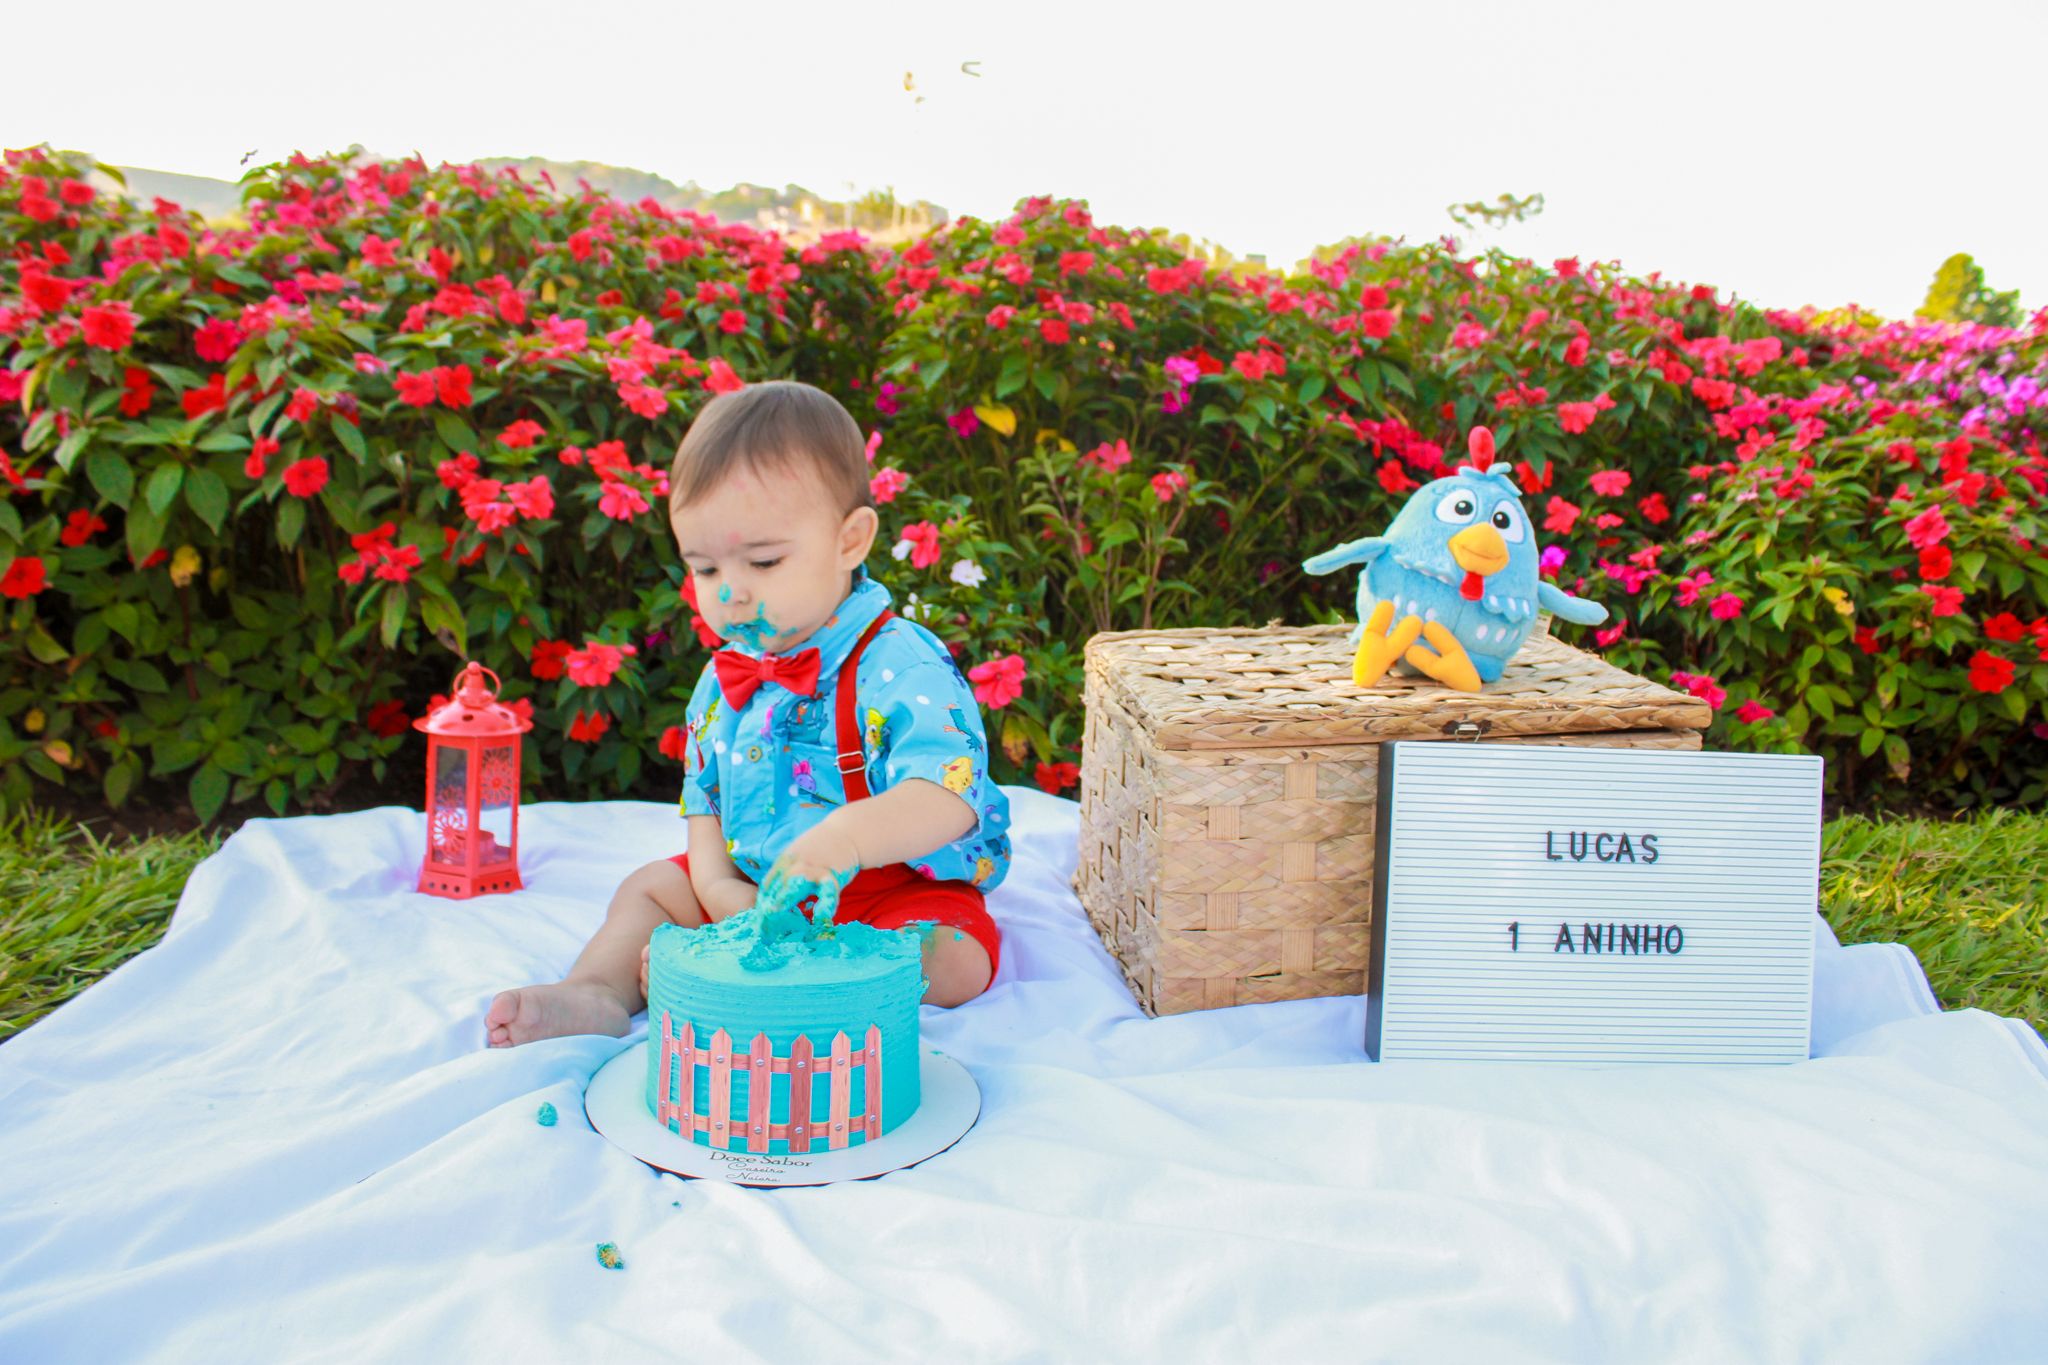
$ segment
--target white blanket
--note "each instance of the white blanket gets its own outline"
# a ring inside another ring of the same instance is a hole
[[[952,1151],[877,1181],[763,1192],[656,1174],[588,1128],[581,1088],[622,1041],[588,1036],[487,1051],[481,1018],[496,989],[560,976],[597,923],[620,875],[683,841],[671,806],[541,805],[524,811],[526,893],[458,902],[415,895],[421,817],[401,809],[248,824],[194,875],[165,940],[0,1050],[0,1362],[297,1361],[1138,1362],[2042,1361],[2048,1349],[2048,1051],[2026,1026],[1974,1011],[1940,1013],[1905,949],[1821,945],[1814,1061],[1761,1069],[1365,1062],[1357,998],[1228,1009],[1145,1021],[1068,891],[1077,823],[1072,804],[1016,790],[1018,866],[991,905],[1007,936],[1002,972],[986,997],[954,1012],[924,1011],[926,1038],[969,1065],[985,1096],[980,1122]],[[600,1267],[600,1242],[616,1243],[626,1269]]]

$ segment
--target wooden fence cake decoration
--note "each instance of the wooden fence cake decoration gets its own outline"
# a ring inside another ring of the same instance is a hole
[[[685,1020],[679,1037],[667,1011],[662,1014],[656,1116],[661,1125],[691,1140],[701,1131],[714,1149],[768,1152],[772,1140],[785,1140],[791,1152],[811,1152],[818,1124],[813,1118],[814,1082],[822,1069],[829,1096],[824,1146],[834,1150],[846,1148],[855,1129],[870,1143],[881,1135],[882,1056],[880,1026],[870,1025],[862,1048],[856,1051],[844,1030],[836,1033],[829,1056],[816,1057],[811,1039],[799,1033],[787,1056],[776,1056],[766,1033],[758,1033],[745,1051],[736,1051],[726,1030],[714,1031],[705,1047],[696,1046],[694,1024]],[[789,1123],[771,1122],[774,1075],[789,1076]],[[734,1068],[748,1079],[746,1115],[738,1118],[731,1111]],[[698,1066],[709,1072],[708,1113],[695,1113],[695,1079]],[[850,1114],[854,1068],[862,1069],[866,1110],[857,1118]]]

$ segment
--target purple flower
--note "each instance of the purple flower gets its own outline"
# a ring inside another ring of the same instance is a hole
[[[948,423],[962,439],[972,437],[982,424],[973,409],[969,407],[956,412],[946,419]]]
[[[1568,553],[1562,546],[1552,545],[1542,550],[1538,567],[1542,575],[1548,576],[1556,574],[1562,568],[1568,557]]]

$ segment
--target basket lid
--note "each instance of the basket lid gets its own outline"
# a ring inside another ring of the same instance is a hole
[[[1502,678],[1473,694],[1447,688],[1433,680],[1391,674],[1369,689],[1353,686],[1348,625],[1139,631],[1096,635],[1086,645],[1088,675],[1142,724],[1160,749],[1218,749],[1322,746],[1470,736],[1706,727],[1713,719],[1713,709],[1694,697],[1637,676],[1544,634],[1533,635],[1508,664]]]

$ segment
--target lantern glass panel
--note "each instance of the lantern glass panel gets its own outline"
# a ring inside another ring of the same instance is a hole
[[[481,825],[484,835],[478,861],[480,866],[501,864],[511,859],[517,797],[517,747],[507,744],[485,747],[481,753],[479,800]]]
[[[429,860],[455,867],[463,866],[466,858],[468,753],[465,748],[435,743],[431,746],[432,778],[432,805],[429,815]]]

